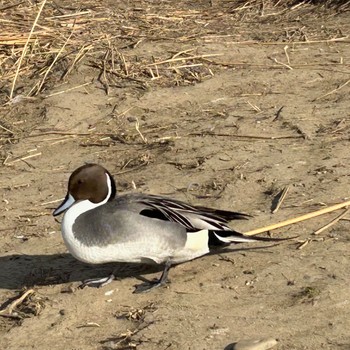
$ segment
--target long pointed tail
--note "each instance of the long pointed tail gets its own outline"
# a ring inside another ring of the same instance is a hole
[[[254,242],[262,241],[269,242],[275,242],[287,240],[290,238],[272,238],[266,237],[254,236],[254,238],[250,236],[246,236],[243,234],[233,230],[209,230],[209,246],[227,245],[235,243]]]

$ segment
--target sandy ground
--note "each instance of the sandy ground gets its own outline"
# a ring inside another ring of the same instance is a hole
[[[141,283],[139,276],[154,279],[160,272],[145,266],[116,265],[95,267],[80,263],[68,254],[60,234],[60,224],[51,217],[52,210],[64,196],[69,175],[75,168],[87,162],[102,163],[117,178],[119,192],[137,191],[167,195],[196,204],[251,213],[252,220],[232,223],[233,227],[243,232],[348,200],[350,195],[350,107],[348,79],[350,50],[349,41],[324,41],[331,37],[343,37],[349,34],[349,14],[322,9],[318,17],[309,9],[289,17],[257,16],[253,22],[242,18],[238,21],[235,13],[213,23],[210,36],[185,41],[145,39],[135,47],[124,49],[125,56],[154,55],[155,61],[169,58],[176,52],[192,49],[196,55],[221,53],[191,70],[194,80],[169,78],[165,83],[140,87],[135,81],[111,86],[107,96],[104,85],[97,80],[98,70],[83,62],[70,76],[64,85],[45,91],[47,95],[93,81],[86,86],[47,98],[24,101],[11,107],[11,118],[3,116],[2,125],[20,135],[1,145],[0,190],[1,195],[0,300],[3,310],[29,288],[35,291],[14,309],[13,317],[0,317],[1,349],[224,349],[240,339],[271,337],[279,339],[278,350],[303,349],[350,349],[350,296],[349,283],[350,215],[316,237],[312,233],[338,215],[341,211],[275,231],[277,236],[298,237],[279,244],[246,244],[178,266],[170,271],[171,283],[165,288],[139,295],[132,294],[135,285]],[[107,275],[113,268],[118,271],[118,280],[102,289],[76,289],[82,279]],[[207,11],[210,5],[203,2],[199,5],[170,1],[166,3],[175,10],[190,11]],[[122,6],[139,11],[162,14],[166,24],[166,13],[151,3],[129,3]],[[280,211],[271,215],[271,205],[276,194],[288,184],[290,189]],[[122,5],[104,3],[115,11]],[[306,43],[304,38],[312,34],[315,41]],[[206,21],[192,22],[202,28]],[[310,242],[302,249],[297,248],[305,241]]]

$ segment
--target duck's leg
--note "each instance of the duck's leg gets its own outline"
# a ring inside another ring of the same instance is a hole
[[[133,293],[141,293],[148,292],[153,289],[157,288],[166,284],[168,280],[168,274],[170,269],[172,265],[171,262],[167,261],[164,266],[164,269],[161,276],[158,280],[154,281],[150,281],[137,286],[136,287]]]
[[[80,286],[79,284],[79,288],[82,289],[86,287],[86,286],[98,288],[106,286],[114,280],[115,280],[115,276],[116,275],[112,274],[108,276],[107,277],[91,279],[84,280]]]

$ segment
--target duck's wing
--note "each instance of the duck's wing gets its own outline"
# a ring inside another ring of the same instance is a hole
[[[189,231],[195,231],[200,229],[231,230],[227,225],[229,221],[237,219],[248,219],[250,216],[246,214],[236,212],[221,210],[199,206],[193,206],[178,200],[172,199],[167,197],[152,195],[138,194],[128,198],[143,205],[143,209],[139,212],[142,215],[170,221],[178,223],[185,227]]]

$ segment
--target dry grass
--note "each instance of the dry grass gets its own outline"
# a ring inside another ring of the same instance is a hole
[[[14,98],[19,95],[34,96],[46,89],[52,80],[58,79],[72,70],[72,65],[77,64],[90,48],[88,44],[92,38],[88,35],[88,28],[100,20],[108,20],[108,18],[102,18],[98,16],[93,16],[91,11],[63,11],[55,8],[52,3],[43,2],[39,5],[28,2],[13,2],[13,5],[2,6],[0,21],[2,28],[0,39],[0,68],[1,80],[9,97]],[[9,88],[9,82],[13,83],[13,88]]]
[[[36,96],[52,88],[61,80],[66,79],[82,62],[98,70],[98,78],[107,94],[112,86],[122,87],[126,84],[135,84],[142,88],[146,88],[150,84],[180,85],[196,83],[213,75],[210,60],[195,50],[176,52],[158,57],[150,57],[147,53],[135,50],[143,41],[154,42],[171,40],[181,43],[197,43],[218,40],[226,24],[242,21],[257,17],[261,20],[282,21],[285,16],[296,16],[303,12],[311,12],[314,8],[311,1],[264,1],[260,0],[242,1],[212,1],[211,5],[195,5],[185,2],[180,2],[175,10],[171,2],[153,3],[145,2],[145,6],[129,8],[103,7],[94,3],[84,2],[84,9],[71,3],[60,5],[46,0],[40,3],[10,0],[0,2],[0,23],[2,28],[0,36],[0,103],[17,102],[24,97]],[[349,11],[350,1],[312,1],[318,5],[320,16],[326,7],[332,7],[337,11]],[[297,31],[292,33],[285,33],[284,41],[308,41],[312,35]],[[237,33],[233,39],[239,42],[246,39],[243,33]],[[336,33],[327,33],[321,39],[325,40],[334,39]],[[270,39],[275,42],[280,33]]]

